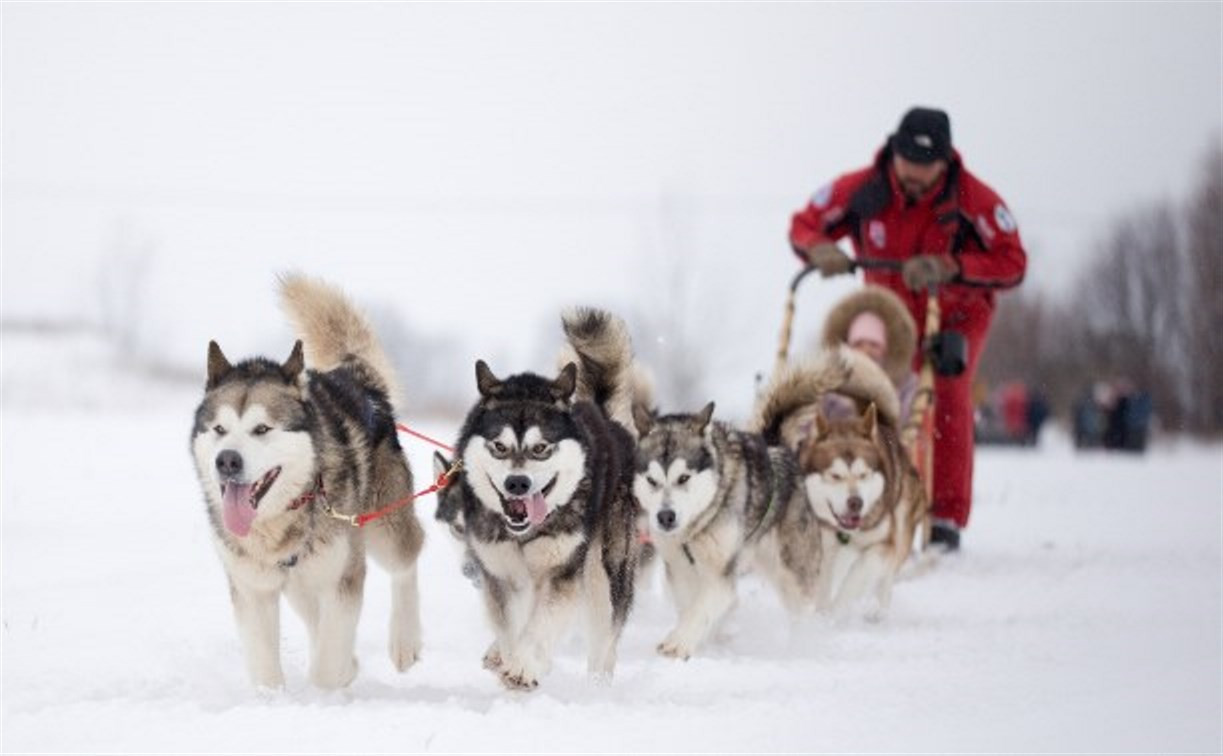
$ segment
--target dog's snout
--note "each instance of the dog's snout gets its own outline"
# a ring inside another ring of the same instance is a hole
[[[531,480],[528,476],[522,475],[511,475],[506,477],[504,484],[506,491],[512,496],[521,497],[526,495],[531,490]]]
[[[674,510],[670,509],[661,509],[657,515],[657,519],[659,526],[668,531],[674,528],[676,524],[676,514]]]
[[[243,460],[240,454],[232,450],[224,450],[217,455],[216,460],[216,466],[220,475],[227,478],[239,476],[243,470]]]
[[[862,498],[857,495],[849,496],[846,502],[847,507],[850,512],[856,514],[862,511],[864,502]]]

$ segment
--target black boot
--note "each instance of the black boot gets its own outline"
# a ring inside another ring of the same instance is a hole
[[[938,520],[932,524],[930,540],[930,545],[945,553],[958,551],[960,544],[960,531],[953,522]]]

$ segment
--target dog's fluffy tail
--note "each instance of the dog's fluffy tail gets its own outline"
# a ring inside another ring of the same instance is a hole
[[[281,304],[303,344],[306,364],[316,370],[330,370],[354,357],[366,363],[383,385],[393,407],[398,411],[402,409],[401,389],[390,362],[365,315],[339,288],[320,280],[292,272],[279,277]]]
[[[780,443],[783,436],[783,425],[794,413],[819,401],[822,395],[832,392],[850,397],[863,407],[873,402],[882,422],[897,428],[899,413],[899,398],[886,373],[866,355],[842,345],[824,350],[804,361],[786,366],[771,380],[759,401],[750,427],[772,444]]]
[[[627,327],[623,320],[605,311],[592,308],[574,308],[562,314],[562,323],[567,339],[558,361],[561,366],[572,361],[578,367],[575,399],[593,402],[602,408],[605,414],[635,435],[632,411],[634,400],[649,402],[649,382],[634,361],[631,343]]]

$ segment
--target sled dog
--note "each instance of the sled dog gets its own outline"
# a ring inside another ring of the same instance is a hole
[[[781,445],[769,446],[760,435],[743,432],[713,418],[713,402],[697,413],[654,416],[640,410],[634,413],[640,437],[635,463],[634,494],[647,516],[653,542],[662,557],[670,593],[678,608],[678,624],[656,648],[661,655],[688,660],[736,603],[736,577],[741,566],[755,565],[772,581],[788,609],[797,614],[814,603],[820,548],[818,524],[806,501],[793,452]]]
[[[573,358],[554,379],[524,372],[500,380],[482,360],[475,365],[479,398],[465,420],[455,447],[463,462],[462,474],[447,494],[446,505],[458,514],[452,517],[478,567],[482,594],[496,635],[483,661],[509,689],[533,689],[550,667],[553,644],[569,626],[573,611],[583,604],[589,631],[588,671],[595,677],[610,678],[614,670],[618,640],[630,609],[639,545],[635,537],[636,512],[631,492],[634,439],[631,429],[632,355],[625,324],[603,311],[584,309],[565,313],[562,323]]]
[[[919,478],[898,438],[898,401],[893,386],[881,368],[869,358],[844,346],[823,354],[837,354],[856,378],[856,390],[834,389],[854,399],[860,408],[848,418],[828,421],[817,407],[811,412],[812,399],[823,389],[820,373],[804,363],[782,372],[766,391],[765,409],[759,422],[766,438],[788,438],[796,452],[803,486],[821,528],[822,554],[817,604],[838,614],[862,597],[873,593],[882,611],[889,607],[894,577],[911,551],[914,536],[927,514],[928,504]],[[811,420],[808,429],[795,428],[792,421],[805,414]]]
[[[300,337],[285,363],[257,357],[231,364],[215,341],[209,344],[205,393],[194,415],[191,448],[215,545],[225,571],[249,676],[257,686],[280,687],[284,681],[279,650],[279,601],[282,593],[306,624],[310,643],[309,680],[325,689],[347,686],[357,674],[354,639],[363,596],[367,548],[392,577],[389,653],[395,668],[404,672],[417,660],[421,646],[416,562],[424,537],[412,507],[404,507],[359,529],[324,513],[327,506],[346,514],[363,514],[412,494],[412,476],[397,439],[391,399],[397,389],[388,361],[366,320],[336,288],[295,274],[281,279],[281,300]]]

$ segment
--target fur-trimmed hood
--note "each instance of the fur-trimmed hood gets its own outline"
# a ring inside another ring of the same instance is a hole
[[[868,285],[840,300],[829,313],[825,321],[821,343],[822,347],[832,347],[844,343],[851,323],[863,311],[873,311],[884,321],[887,333],[887,348],[882,367],[894,384],[900,385],[912,371],[911,364],[917,343],[917,330],[914,320],[899,297],[889,290],[878,286]]]

